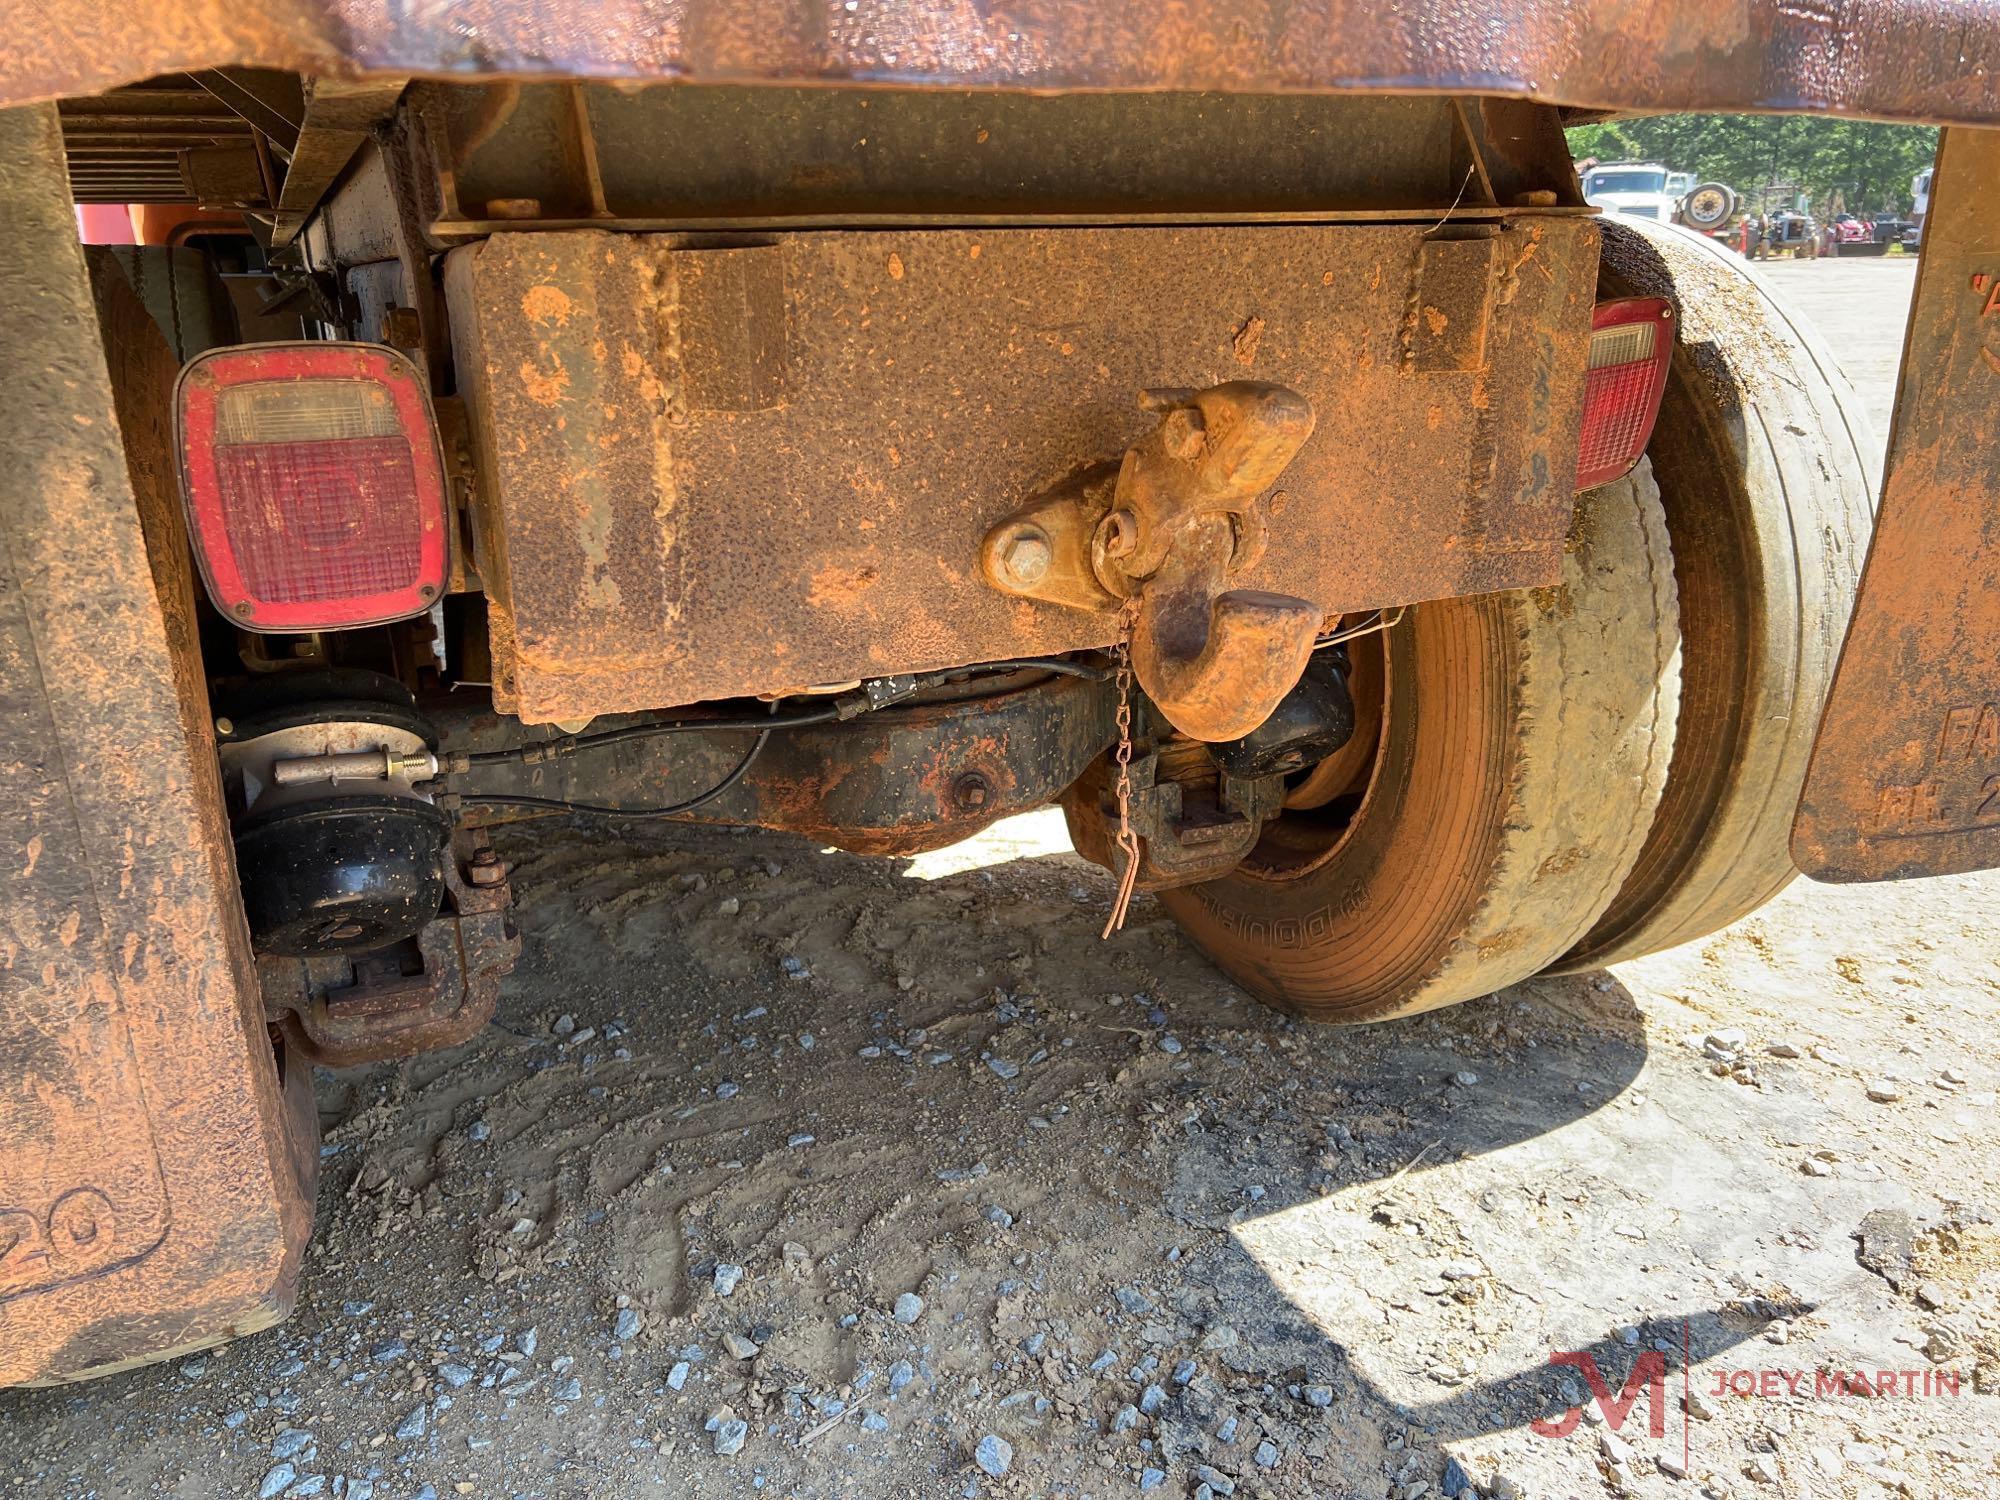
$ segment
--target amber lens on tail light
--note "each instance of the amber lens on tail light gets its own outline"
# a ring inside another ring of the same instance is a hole
[[[382,346],[324,342],[225,347],[200,355],[182,371],[175,396],[184,498],[195,556],[214,606],[242,628],[262,632],[296,632],[377,624],[421,613],[441,597],[447,578],[446,490],[436,424],[417,370],[399,352]]]
[[[1656,420],[1675,341],[1675,327],[1671,305],[1662,298],[1639,298],[1600,303],[1594,311],[1588,358],[1576,486],[1580,490],[1607,483],[1628,473],[1645,450]]]

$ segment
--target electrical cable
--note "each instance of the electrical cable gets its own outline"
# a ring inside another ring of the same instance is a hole
[[[466,767],[522,762],[536,763],[631,740],[684,732],[719,732],[799,728],[830,722],[843,717],[837,708],[829,707],[779,718],[763,719],[698,718],[651,721],[585,735],[568,736],[500,750],[473,752],[465,758]],[[950,669],[916,678],[912,691],[939,685],[966,675],[1005,671],[1038,670],[1096,680],[1104,679],[1107,670],[1061,658],[1020,658]]]
[[[1091,680],[1106,680],[1112,675],[1110,667],[1082,663],[1059,657],[1037,657],[1012,659],[930,674],[926,681],[945,680],[971,672],[1039,670]]]
[[[463,804],[473,806],[515,806],[570,813],[641,820],[665,818],[693,811],[719,798],[738,785],[766,745],[776,725],[762,727],[750,748],[722,780],[695,797],[662,807],[637,808],[585,803],[520,794],[467,793],[462,796]]]
[[[680,732],[754,732],[807,726],[828,722],[838,717],[836,709],[828,708],[782,718],[756,719],[703,718],[646,722],[588,735],[571,736],[498,750],[470,753],[466,758],[467,767],[522,761],[537,762],[626,741]]]
[[[465,758],[465,768],[514,762],[535,763],[631,740],[681,732],[756,732],[756,740],[724,778],[698,796],[662,807],[633,808],[522,794],[460,793],[463,806],[511,806],[566,813],[639,820],[657,819],[683,815],[717,800],[739,784],[768,743],[773,731],[829,723],[846,717],[834,706],[779,718],[773,702],[770,717],[762,719],[703,718],[647,722],[588,735],[570,736],[502,750],[472,753]],[[911,693],[971,674],[1001,671],[1039,670],[1100,681],[1107,671],[1063,658],[1021,658],[945,670],[913,679]]]
[[[1372,617],[1364,624],[1318,638],[1313,647],[1315,651],[1370,634],[1389,630],[1401,622],[1407,611],[1407,606],[1399,606],[1392,616],[1385,617],[1385,612],[1381,610],[1374,611]]]

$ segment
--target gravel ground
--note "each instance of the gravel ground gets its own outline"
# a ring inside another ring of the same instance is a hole
[[[1210,969],[1147,898],[1121,938],[1097,941],[1111,883],[1068,853],[1058,817],[1040,813],[918,860],[864,861],[762,833],[511,831],[527,952],[487,1033],[458,1052],[319,1080],[327,1142],[317,1232],[297,1314],[282,1328],[202,1357],[69,1390],[0,1393],[0,1495],[98,1497],[1063,1496],[1455,1496],[1996,1495],[2000,1360],[1992,1038],[2000,985],[1990,876],[1846,890],[1799,884],[1762,913],[1707,941],[1603,974],[1529,983],[1425,1019],[1342,1032],[1298,1027],[1260,1007]],[[1883,427],[1911,276],[1892,260],[1772,267],[1845,355]],[[1568,1355],[1589,1354],[1614,1391],[1636,1366],[1635,1406],[1612,1428]]]

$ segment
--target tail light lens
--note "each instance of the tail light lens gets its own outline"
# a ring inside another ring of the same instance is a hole
[[[1595,308],[1589,352],[1576,485],[1579,491],[1607,483],[1626,475],[1642,455],[1654,427],[1675,341],[1673,307],[1663,298],[1637,298],[1601,303]]]
[[[245,630],[293,632],[379,624],[423,612],[442,595],[447,579],[447,495],[436,425],[423,384],[411,363],[394,349],[372,345],[318,342],[227,347],[198,356],[181,373],[175,397],[183,492],[197,564],[215,606]]]

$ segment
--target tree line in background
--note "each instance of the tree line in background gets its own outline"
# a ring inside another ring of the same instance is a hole
[[[1882,211],[1907,212],[1912,205],[1911,178],[1933,163],[1937,129],[1817,117],[1738,115],[1674,115],[1625,119],[1571,128],[1567,133],[1575,158],[1653,160],[1735,188],[1750,209],[1760,206],[1760,192],[1769,185],[1784,184],[1809,195],[1814,211],[1824,218],[1843,210],[1863,216]]]

